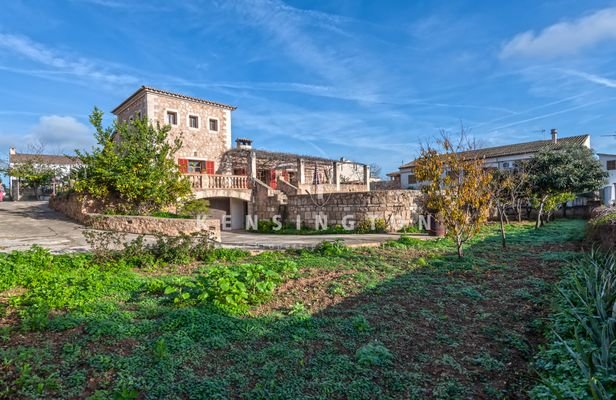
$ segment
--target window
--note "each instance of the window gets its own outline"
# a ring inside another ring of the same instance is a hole
[[[167,114],[167,123],[170,125],[177,125],[177,112],[168,111]]]
[[[188,162],[188,172],[191,173],[202,173],[202,161],[190,160]]]
[[[607,170],[616,170],[616,160],[608,160],[607,163]]]
[[[198,129],[199,127],[199,121],[198,116],[190,115],[189,118],[189,127],[191,128]]]
[[[413,174],[409,174],[407,177],[408,181],[406,182],[409,184],[416,184],[417,182],[416,176]]]
[[[509,162],[505,162],[502,164],[503,168],[509,168]]]
[[[218,131],[218,120],[216,119],[209,119],[209,130],[212,131]]]

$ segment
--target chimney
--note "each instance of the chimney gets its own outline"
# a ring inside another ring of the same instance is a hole
[[[15,147],[10,147],[9,151],[9,155],[14,155],[16,154],[16,150]]]
[[[252,140],[245,138],[239,138],[237,139],[236,140],[236,148],[239,149],[252,149]]]
[[[558,141],[558,130],[554,128],[552,128],[551,131],[551,137],[552,143],[556,144]]]

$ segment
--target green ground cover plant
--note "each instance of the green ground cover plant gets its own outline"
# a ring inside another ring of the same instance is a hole
[[[548,327],[545,323],[555,283],[561,278],[563,264],[575,259],[586,226],[583,220],[558,220],[537,231],[529,224],[508,225],[509,250],[501,252],[498,226],[489,226],[470,242],[464,259],[458,259],[453,243],[447,239],[424,241],[407,236],[377,248],[349,248],[340,242],[325,242],[315,249],[263,252],[254,256],[238,250],[208,248],[207,254],[186,264],[137,264],[127,253],[101,259],[92,254],[53,255],[42,249],[0,255],[0,398],[145,398],[346,399],[428,398],[443,399],[492,398],[524,398],[539,380],[529,367]]]
[[[558,293],[550,323],[548,335],[551,341],[538,355],[536,365],[543,378],[543,382],[532,390],[532,397],[536,399],[555,398],[577,398],[612,399],[616,393],[616,353],[614,349],[616,330],[616,260],[613,254],[604,254],[597,252],[592,252],[581,259],[574,262],[567,268],[563,279],[558,286]]]

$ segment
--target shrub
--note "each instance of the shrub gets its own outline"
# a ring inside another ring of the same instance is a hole
[[[382,343],[375,341],[362,346],[356,352],[356,358],[359,364],[365,366],[383,366],[390,365],[392,361],[393,357],[390,351]]]
[[[370,233],[383,233],[387,232],[387,224],[385,220],[381,218],[377,218],[373,220],[368,219],[360,221],[357,225],[355,231],[357,233],[363,234]]]
[[[616,265],[616,260],[614,254],[607,255],[593,252],[570,267],[565,278],[557,286],[558,294],[555,312],[552,317],[551,331],[548,335],[551,342],[537,357],[536,366],[543,378],[543,382],[531,391],[532,398],[580,398],[611,399],[616,393],[616,353],[612,348],[615,342]]]

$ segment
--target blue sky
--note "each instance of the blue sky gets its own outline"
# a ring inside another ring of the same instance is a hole
[[[183,1],[107,0],[12,1],[4,3],[0,21],[0,157],[5,158],[11,145],[25,152],[30,142],[41,141],[49,152],[65,152],[92,145],[87,117],[94,105],[108,112],[143,84],[239,106],[233,115],[234,137],[252,137],[256,147],[332,157],[345,157],[367,163],[378,163],[386,173],[416,156],[420,143],[438,134],[440,128],[456,132],[461,122],[485,146],[548,138],[550,128],[558,128],[562,136],[590,133],[595,151],[616,153],[616,137],[599,136],[616,132],[616,1],[498,1],[369,1],[187,0]]]

